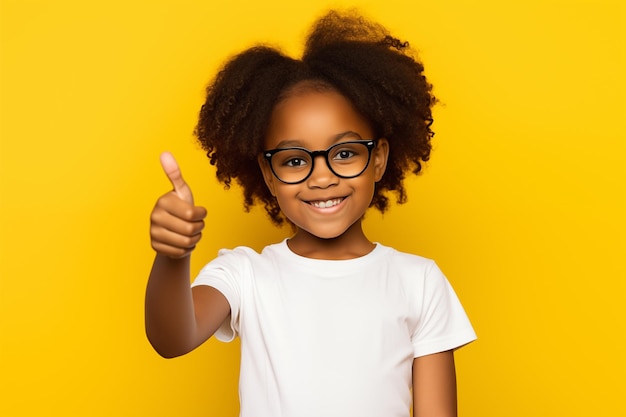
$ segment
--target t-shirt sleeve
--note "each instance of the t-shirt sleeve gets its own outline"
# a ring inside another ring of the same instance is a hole
[[[210,286],[215,288],[223,294],[229,303],[231,312],[229,316],[215,333],[215,337],[219,340],[225,342],[231,342],[239,332],[239,315],[241,303],[241,288],[240,283],[243,272],[248,264],[246,256],[241,251],[236,249],[232,250],[223,249],[218,252],[218,257],[213,260],[202,269],[192,284],[192,287],[202,285]]]
[[[425,270],[425,275],[423,280],[421,309],[418,313],[419,319],[412,335],[412,341],[414,349],[414,358],[458,348],[476,339],[476,335],[470,322],[455,292],[447,279],[436,264],[432,262]]]

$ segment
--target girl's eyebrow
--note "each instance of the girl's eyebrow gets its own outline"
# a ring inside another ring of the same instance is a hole
[[[286,148],[291,147],[304,147],[301,141],[297,139],[286,139],[281,141],[276,145],[276,149]],[[346,131],[332,136],[333,143],[336,143],[342,139],[347,136],[356,136],[359,140],[363,138],[361,136],[359,133],[352,131]]]
[[[276,145],[275,149],[287,148],[292,147],[302,147],[302,145],[301,141],[294,139],[287,139],[281,141]]]
[[[334,140],[337,141],[345,137],[346,136],[355,136],[359,138],[360,139],[362,139],[361,135],[359,133],[352,131],[347,131],[338,134],[334,136]]]

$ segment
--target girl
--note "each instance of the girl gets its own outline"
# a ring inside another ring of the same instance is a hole
[[[176,357],[192,350],[215,334],[220,341],[241,338],[240,408],[242,417],[409,416],[412,404],[415,416],[456,416],[456,389],[453,350],[475,339],[474,331],[449,283],[433,261],[369,241],[362,228],[362,218],[370,205],[382,211],[388,207],[388,192],[394,192],[399,203],[406,201],[403,179],[407,172],[418,173],[430,154],[432,93],[420,63],[411,56],[407,45],[390,36],[383,27],[359,17],[331,12],[318,21],[308,37],[303,58],[296,61],[269,47],[252,47],[229,61],[208,88],[196,133],[221,181],[228,186],[234,178],[243,187],[245,208],[262,202],[274,224],[290,223],[295,233],[288,239],[266,247],[260,254],[245,246],[223,251],[204,267],[190,288],[189,256],[200,239],[207,210],[194,205],[192,194],[171,154],[162,154],[161,163],[175,190],[158,199],[151,216],[151,243],[157,253],[149,279],[146,297],[146,331],[151,344],[164,357]]]

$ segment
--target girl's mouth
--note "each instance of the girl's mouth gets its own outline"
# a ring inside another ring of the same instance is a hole
[[[311,201],[308,203],[317,208],[329,208],[337,205],[341,203],[344,199],[345,198],[334,198],[336,199],[332,199],[323,201]]]

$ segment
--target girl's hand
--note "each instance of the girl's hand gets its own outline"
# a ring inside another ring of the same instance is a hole
[[[170,153],[166,152],[161,155],[161,164],[174,189],[158,199],[150,218],[150,226],[151,246],[158,254],[177,259],[189,256],[201,238],[201,232],[204,227],[204,219],[207,213],[205,208],[194,205],[193,196],[191,190],[183,178],[176,160]]]

